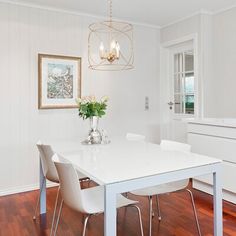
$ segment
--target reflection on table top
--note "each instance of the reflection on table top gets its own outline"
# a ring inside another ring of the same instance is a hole
[[[124,138],[112,138],[110,144],[104,145],[82,145],[80,141],[69,141],[53,143],[48,143],[52,145],[54,151],[60,154],[73,163],[75,167],[79,169],[83,173],[90,177],[99,184],[105,184],[114,183],[122,181],[154,175],[185,169],[222,162],[221,160],[193,153],[187,153],[175,151],[163,151],[159,145],[141,141],[129,141]]]

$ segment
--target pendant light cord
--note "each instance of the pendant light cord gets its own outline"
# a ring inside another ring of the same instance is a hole
[[[109,8],[109,16],[110,20],[109,20],[111,23],[112,19],[112,0],[108,0]]]

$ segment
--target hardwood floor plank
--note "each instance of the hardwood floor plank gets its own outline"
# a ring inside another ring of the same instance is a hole
[[[48,213],[40,218],[39,215],[35,223],[32,219],[38,191],[34,191],[25,193],[0,197],[0,236],[46,236],[50,235],[50,230],[54,204],[57,188],[51,188],[47,190],[47,196],[48,202],[47,207]],[[156,207],[156,201],[152,202],[155,212],[155,216],[153,219],[153,236],[197,236],[197,230],[190,200],[188,195],[185,192],[162,195],[159,197],[162,217],[162,221],[158,222]],[[203,236],[213,236],[213,211],[212,196],[193,189],[194,196],[199,217],[200,225]],[[65,206],[63,211],[62,216],[58,230],[58,236],[73,236],[82,234],[83,222],[84,217],[83,214],[75,212]],[[131,207],[126,209],[120,209],[118,213],[118,236],[133,236],[140,235],[139,223],[136,210]],[[224,236],[236,236],[236,205],[224,201]],[[89,222],[86,236],[103,236],[103,215],[91,217]],[[148,233],[148,203],[147,198],[133,196],[129,193],[129,197],[140,201],[140,207],[142,212],[144,231],[146,236]]]

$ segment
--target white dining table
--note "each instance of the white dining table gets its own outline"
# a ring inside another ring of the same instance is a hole
[[[115,236],[117,231],[116,226],[116,198],[117,194],[157,185],[207,174],[213,174],[213,180],[214,220],[214,236],[223,236],[222,211],[222,188],[221,169],[222,161],[214,158],[193,153],[188,153],[176,151],[165,151],[161,149],[159,145],[143,141],[130,141],[123,138],[112,138],[111,143],[104,145],[82,145],[80,140],[51,143],[53,150],[67,159],[81,172],[100,185],[104,185],[104,236]],[[45,179],[42,170],[40,166],[40,184],[41,188],[40,207],[40,214],[46,214],[46,184],[41,184]]]

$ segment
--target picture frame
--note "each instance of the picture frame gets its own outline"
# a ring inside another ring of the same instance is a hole
[[[74,108],[78,108],[78,105],[76,103],[76,99],[81,97],[81,57],[65,56],[60,55],[38,54],[38,109],[57,109]]]

